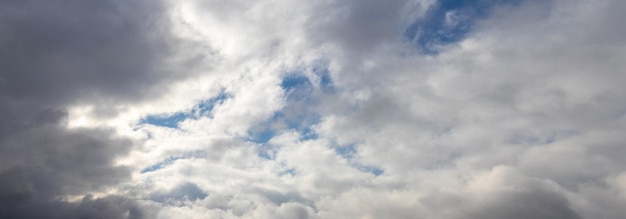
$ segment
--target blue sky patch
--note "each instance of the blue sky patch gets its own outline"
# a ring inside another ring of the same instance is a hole
[[[313,139],[318,137],[311,126],[319,122],[320,116],[311,109],[316,103],[314,94],[315,88],[310,79],[306,76],[297,72],[286,75],[281,82],[280,86],[284,90],[287,103],[284,108],[276,112],[269,118],[265,121],[252,128],[248,131],[248,136],[247,140],[255,143],[262,144],[266,143],[281,130],[296,130],[301,134],[303,139]],[[321,80],[324,86],[331,86],[332,82],[328,75],[326,79],[322,78]]]
[[[308,140],[317,139],[318,135],[312,127],[320,121],[320,115],[316,112],[315,107],[319,104],[320,96],[330,92],[334,92],[334,88],[332,80],[326,65],[321,65],[312,67],[311,71],[317,76],[312,79],[308,77],[303,71],[296,71],[286,74],[281,81],[280,86],[283,90],[285,94],[286,105],[280,111],[276,111],[272,116],[265,121],[249,129],[246,140],[252,142],[263,145],[259,150],[259,157],[267,159],[271,159],[271,146],[266,146],[268,142],[276,135],[283,130],[290,130],[297,131],[300,135],[300,140]]]
[[[320,80],[319,85],[321,89],[324,93],[334,93],[335,91],[334,83],[333,82],[329,71],[327,67],[319,68],[320,67],[315,67],[314,69],[313,67],[313,72],[318,76]]]
[[[419,47],[423,53],[431,55],[439,54],[438,47],[444,45],[458,42],[465,38],[472,29],[476,21],[488,17],[495,6],[517,4],[523,0],[440,0],[428,9],[425,16],[409,26],[404,33],[405,37],[409,39]]]
[[[356,168],[361,171],[364,172],[370,173],[376,176],[379,176],[384,173],[384,170],[376,167],[363,165],[355,165]]]
[[[281,87],[285,90],[289,90],[311,86],[311,83],[309,79],[305,75],[297,74],[290,74],[283,78],[283,79],[281,83]]]
[[[275,125],[273,123],[277,122],[282,115],[281,112],[275,112],[270,118],[258,125],[248,130],[248,136],[247,141],[253,142],[258,144],[262,144],[266,143],[273,138],[278,130],[272,127]]]
[[[277,111],[270,118],[257,126],[252,128],[248,132],[248,141],[260,144],[266,143],[272,138],[281,130],[295,130],[299,132],[304,140],[313,139],[317,138],[317,133],[311,128],[321,120],[318,114],[291,114],[287,115],[284,111]]]
[[[312,93],[315,88],[319,88],[323,93],[334,93],[335,89],[333,81],[328,68],[328,63],[321,61],[319,63],[310,68],[310,70],[315,76],[315,85],[311,79],[313,79],[308,77],[300,71],[296,71],[288,74],[283,78],[280,85],[283,90],[289,94],[289,92],[298,91]]]
[[[275,130],[272,130],[271,128],[268,128],[264,129],[252,131],[249,132],[249,136],[247,140],[258,144],[262,144],[266,143],[273,138],[276,134]]]
[[[272,159],[274,147],[267,143],[282,130],[296,130],[300,135],[300,140],[305,140],[316,139],[318,136],[312,128],[311,126],[319,122],[319,117],[317,114],[307,115],[298,115],[294,118],[289,118],[281,111],[280,111],[273,114],[273,116],[264,122],[250,129],[248,133],[247,141],[256,143],[261,145],[259,149],[258,156],[265,159]],[[309,116],[308,118],[304,118],[304,116]]]
[[[319,77],[318,85],[314,85],[308,77],[302,74],[294,73],[288,75],[284,77],[281,86],[285,90],[287,104],[281,111],[276,113],[272,118],[272,122],[279,122],[284,124],[287,129],[296,130],[300,133],[303,139],[314,139],[318,137],[311,126],[320,122],[320,115],[313,109],[320,104],[320,97],[321,93],[315,91],[316,87],[320,89],[324,92],[334,90],[334,88],[327,68],[313,67],[312,71]]]
[[[171,164],[175,161],[179,159],[182,159],[182,157],[168,157],[168,158],[153,165],[145,168],[140,171],[140,173],[146,173],[155,171],[163,168]]]
[[[231,96],[224,92],[222,92],[217,96],[200,102],[197,106],[193,108],[192,113],[193,115],[202,116],[207,116],[212,117],[211,113],[215,106],[221,104],[226,100],[230,98],[230,97]]]
[[[178,123],[188,118],[188,115],[185,113],[178,112],[180,113],[175,113],[171,115],[149,115],[140,121],[140,124],[153,124],[153,125],[166,127],[173,128],[178,128]]]
[[[285,76],[282,81],[280,86],[284,90],[287,101],[305,101],[310,98],[312,93],[314,90],[313,84],[310,82],[309,78],[304,75],[298,74],[290,74]]]
[[[339,146],[335,147],[335,152],[339,155],[349,160],[353,158],[357,152],[355,146],[356,145],[348,145],[344,146]]]
[[[172,164],[176,161],[180,159],[186,159],[190,158],[205,157],[207,152],[203,151],[191,151],[181,155],[175,156],[171,156],[155,164],[145,168],[140,171],[141,174],[155,171],[166,167]]]
[[[282,171],[277,175],[282,176],[288,175],[293,176],[297,175],[296,174],[296,170],[294,168],[291,168],[287,169],[283,171]]]
[[[221,92],[218,96],[202,101],[197,105],[189,112],[177,112],[172,114],[160,115],[149,115],[140,120],[139,124],[150,124],[158,126],[173,128],[178,128],[180,122],[185,120],[189,118],[196,118],[204,116],[212,117],[211,112],[215,106],[221,104],[230,97],[227,93]]]
[[[271,145],[265,144],[261,144],[259,149],[257,153],[257,156],[266,160],[272,160],[275,155],[275,151],[272,149],[275,148]]]
[[[362,172],[365,172],[373,174],[376,176],[378,176],[385,172],[384,171],[383,169],[376,167],[362,164],[354,162],[354,159],[358,152],[356,146],[357,145],[351,144],[349,145],[342,145],[336,146],[334,147],[335,151],[335,153],[341,156],[349,162],[352,167],[357,169]],[[333,144],[335,143],[330,143]]]
[[[306,127],[301,130],[300,131],[300,140],[313,140],[318,138],[320,136],[314,131],[311,126],[308,127]]]

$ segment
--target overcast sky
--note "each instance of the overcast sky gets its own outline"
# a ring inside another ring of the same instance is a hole
[[[538,219],[624,219],[626,209],[626,0],[175,0],[0,0],[0,218],[134,218],[216,218],[293,219],[297,218]]]

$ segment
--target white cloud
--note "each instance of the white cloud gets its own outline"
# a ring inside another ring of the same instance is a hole
[[[120,193],[140,200],[160,218],[524,218],[620,218],[626,198],[624,137],[626,105],[624,94],[626,45],[622,11],[626,5],[620,1],[523,1],[518,5],[495,6],[487,18],[476,20],[470,32],[460,41],[442,45],[438,55],[423,54],[402,31],[421,17],[434,1],[305,1],[285,0],[263,1],[190,1],[170,3],[175,32],[201,46],[196,50],[210,57],[189,68],[200,73],[196,77],[176,82],[159,98],[121,105],[115,117],[98,117],[88,105],[70,108],[69,127],[114,127],[118,134],[136,139],[134,151],[119,161],[135,170],[132,180],[119,186]],[[282,77],[289,73],[305,72],[319,90],[321,77],[311,72],[321,61],[326,63],[334,88],[334,93],[310,92],[317,102],[292,102],[281,86]],[[311,127],[318,138],[303,139],[301,131],[286,124],[279,124],[267,143],[249,142],[250,130],[263,129],[276,113],[284,110],[319,116],[319,122]],[[209,117],[190,117],[180,122],[178,129],[138,123],[145,116],[191,111],[199,102],[218,96],[223,91],[230,97],[214,106]],[[192,184],[205,193],[205,197],[190,200],[189,191],[178,187]],[[446,15],[447,23],[474,18],[456,15],[450,10]],[[349,156],[338,150],[346,145],[354,148]],[[381,168],[379,176],[359,167]],[[160,163],[166,164],[145,173],[140,170]]]

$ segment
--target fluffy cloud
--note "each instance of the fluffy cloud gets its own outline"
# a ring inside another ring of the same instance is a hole
[[[37,217],[178,218],[527,218],[621,218],[626,200],[624,149],[624,79],[626,34],[620,24],[626,4],[619,1],[543,1],[523,0],[501,1],[314,1],[278,0],[256,1],[214,1],[189,0],[172,2],[124,1],[5,2],[0,20],[2,63],[8,69],[0,75],[1,126],[0,216],[17,218]],[[52,213],[39,214],[34,208]]]

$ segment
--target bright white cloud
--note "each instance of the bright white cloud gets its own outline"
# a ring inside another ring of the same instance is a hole
[[[119,105],[116,116],[98,117],[91,107],[81,105],[70,109],[68,125],[74,127],[111,127],[120,135],[135,139],[135,148],[119,161],[134,170],[132,179],[119,185],[118,194],[138,200],[158,218],[533,218],[622,218],[626,195],[625,105],[626,33],[622,24],[626,3],[618,0],[602,1],[518,1],[489,5],[485,12],[474,9],[492,1],[463,1],[466,5],[455,8],[444,1],[311,1],[281,0],[253,1],[210,1],[188,0],[169,3],[173,32],[192,43],[181,45],[181,54],[206,54],[189,66],[179,66],[178,71],[195,71],[195,77],[172,82],[161,97]],[[156,115],[166,118],[177,113],[186,113],[176,127],[163,127],[141,120]],[[428,45],[421,45],[417,38],[427,36],[427,28],[443,28],[459,40],[444,40],[444,35],[432,35]],[[201,102],[217,97],[223,92],[229,97],[214,104],[208,113],[190,116]],[[286,87],[282,80],[290,74],[302,75],[311,87]],[[435,19],[435,10],[442,10],[441,25],[425,25]],[[419,27],[415,36],[407,36],[410,27]]]

